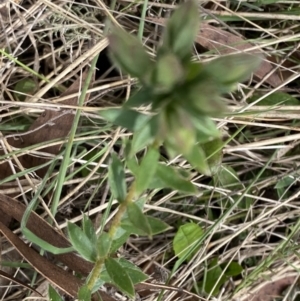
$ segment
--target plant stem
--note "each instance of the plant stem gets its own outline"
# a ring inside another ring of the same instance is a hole
[[[96,262],[91,274],[91,276],[88,281],[87,286],[90,291],[92,291],[98,279],[102,269],[102,267],[104,263],[105,258],[99,258]]]
[[[114,218],[112,222],[112,224],[108,233],[111,238],[112,240],[120,224],[123,215],[126,211],[128,204],[132,203],[133,198],[135,191],[135,182],[133,182],[129,189],[129,190],[125,199],[123,203],[119,205],[118,211]],[[99,258],[98,258],[92,271],[91,276],[88,281],[87,285],[90,290],[92,290],[96,283],[100,275],[103,265],[105,261],[106,257],[101,257]]]
[[[123,203],[120,204],[119,209],[113,220],[108,234],[113,239],[114,236],[117,230],[120,225],[122,217],[126,210],[129,204],[132,203],[133,198],[135,193],[135,180],[130,187],[126,197]]]

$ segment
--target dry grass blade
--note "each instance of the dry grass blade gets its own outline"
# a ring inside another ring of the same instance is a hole
[[[30,286],[23,282],[13,277],[7,273],[3,271],[0,270],[0,277],[4,278],[5,279],[16,283],[26,288],[27,288],[33,292],[34,292],[39,295],[42,296],[40,293]]]
[[[17,136],[8,138],[7,140],[10,145],[16,148],[22,148],[48,141],[59,139],[64,139],[69,133],[73,123],[74,117],[72,110],[64,109],[66,110],[45,110],[33,123],[30,127],[27,133]],[[20,164],[25,168],[28,168],[38,166],[48,161],[48,159],[27,154],[19,157]],[[62,95],[63,97],[80,91],[81,84],[86,80],[88,70],[86,70]],[[7,162],[0,165],[0,178],[5,178],[12,174],[9,164]],[[45,147],[41,151],[54,155],[59,153],[62,144],[56,144]],[[64,101],[63,104],[75,106],[77,105],[78,97],[76,96]],[[37,171],[37,174],[41,177],[43,177],[47,169],[46,167]],[[85,101],[89,99],[89,94],[87,94]]]
[[[1,17],[0,23],[1,21],[3,22],[7,22],[9,18],[8,8],[9,2],[5,0],[1,0],[0,3],[0,19]]]

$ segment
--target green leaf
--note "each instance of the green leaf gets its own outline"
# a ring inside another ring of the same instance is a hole
[[[117,230],[114,236],[110,250],[111,253],[113,253],[119,250],[120,247],[124,245],[130,236],[131,233],[127,231],[122,227],[122,222],[120,226]]]
[[[183,155],[191,165],[193,169],[194,168],[197,169],[199,172],[209,176],[211,175],[211,171],[208,164],[206,157],[206,155],[201,146],[198,144],[199,145],[194,145],[194,146],[189,153],[183,154]]]
[[[265,97],[260,101],[256,104],[259,105],[270,106],[281,105],[288,106],[299,105],[299,100],[296,98],[290,95],[289,93],[277,91]],[[261,93],[255,93],[252,97],[248,98],[247,102],[251,103],[257,100],[263,96],[263,94]]]
[[[165,182],[160,179],[156,174],[151,180],[151,182],[149,184],[149,189],[153,190],[154,189],[161,189],[165,188]]]
[[[97,163],[99,160],[99,156],[100,158],[103,154],[103,150],[95,149],[89,152],[81,159],[87,161],[87,163],[92,163],[90,162]],[[82,169],[81,168],[81,173],[82,177],[87,177],[90,173],[91,166],[87,166]],[[106,171],[107,170],[99,166],[99,169],[96,171],[100,174],[102,172]],[[98,180],[90,180],[90,182],[88,183],[94,184],[98,182]],[[84,165],[86,165],[85,163]]]
[[[202,237],[204,233],[200,226],[194,223],[187,223],[187,224],[180,226],[180,227],[175,236],[173,242],[173,248],[176,256],[180,258],[185,258],[189,261],[195,254],[198,250],[195,250],[192,254],[188,255],[190,247]]]
[[[154,96],[153,95],[153,88],[147,87],[142,87],[139,91],[134,94],[124,103],[123,107],[126,108],[138,107],[142,106],[146,106],[150,104]]]
[[[149,78],[153,64],[149,56],[141,43],[137,38],[123,30],[118,28],[114,28],[111,35],[108,37],[110,46],[110,53],[112,61],[116,64],[123,70],[127,72],[131,75],[139,78],[142,82],[147,83],[149,82]]]
[[[205,66],[205,70],[215,79],[221,84],[231,86],[239,82],[242,82],[249,78],[252,72],[254,72],[259,66],[263,58],[256,54],[255,55],[249,54],[236,54],[232,55],[220,57],[214,60]]]
[[[127,211],[130,222],[131,220],[132,225],[141,230],[147,235],[152,236],[151,228],[148,221],[147,217],[143,214],[142,210],[134,203],[130,203],[127,207]]]
[[[205,143],[201,144],[202,148],[203,149],[207,159],[206,161],[208,164],[212,174],[215,174],[218,170],[222,162],[223,156],[223,151],[222,153],[223,147],[223,143],[222,139],[218,138],[215,139]]]
[[[156,65],[154,73],[154,88],[156,93],[169,93],[175,86],[183,81],[184,77],[184,70],[182,65],[178,58],[172,53],[166,53],[166,54],[159,56]]]
[[[72,244],[72,245],[79,254],[85,259],[91,262],[95,262],[96,260],[96,249],[95,245],[81,229],[76,225],[72,223],[68,222],[67,228],[68,230],[68,235]]]
[[[218,259],[217,258],[212,260],[208,267],[207,272],[205,286],[205,292],[208,294],[217,295],[219,292],[220,288],[226,281],[228,279],[226,275],[221,276],[222,274],[222,270],[218,263]],[[216,288],[213,290],[214,286]]]
[[[129,218],[128,217],[124,219],[123,219],[120,226],[124,231],[130,235],[131,234],[133,234],[141,236],[145,236],[147,235],[144,231],[137,227],[133,225]]]
[[[197,33],[199,28],[199,16],[198,9],[197,5],[195,1],[189,0],[184,3],[177,8],[171,17],[168,21],[166,25],[165,31],[163,35],[163,43],[161,47],[158,52],[158,56],[161,53],[167,53],[171,52],[175,54],[178,58],[182,60],[186,60],[190,57],[193,44]]]
[[[123,258],[119,258],[115,260],[126,270],[126,271],[129,277],[134,285],[147,280],[148,278],[149,280],[149,276],[145,274],[136,266]],[[104,269],[101,273],[100,277],[103,282],[112,284],[112,282],[111,278],[108,274],[106,269]]]
[[[146,201],[147,203],[147,198],[145,197],[140,197],[139,199],[135,201],[135,203],[143,212],[143,209],[145,205]],[[123,216],[122,218],[128,218],[128,214],[127,211],[126,211]]]
[[[236,191],[243,190],[244,188],[243,184],[241,183],[237,174],[235,170],[231,167],[224,164],[219,167],[219,168],[217,173],[213,175],[213,184],[215,187],[219,187],[231,190],[232,191]],[[247,209],[250,207],[251,203],[251,199],[247,197],[244,197],[244,198],[238,205],[239,208],[243,209]],[[231,205],[230,204],[227,200],[227,199],[222,198],[221,203],[222,201],[222,206],[223,208],[227,208]],[[239,196],[233,196],[232,198],[235,200],[239,198]],[[218,194],[215,195],[218,197]]]
[[[144,156],[140,165],[137,173],[135,176],[135,191],[136,195],[140,195],[145,190],[149,187],[150,182],[151,182],[154,175],[155,174],[158,163],[159,157],[159,153],[156,148],[150,147],[147,152],[145,156]]]
[[[236,262],[230,262],[228,266],[228,263],[223,263],[219,266],[223,269],[222,270],[226,269],[225,270],[224,272],[226,276],[230,277],[237,276],[241,274],[243,270],[243,267],[239,264]]]
[[[238,176],[236,172],[233,168],[225,164],[221,166],[220,167],[217,174],[213,176],[213,179],[214,185],[223,188],[230,189],[232,190],[241,188],[241,184]]]
[[[124,168],[122,163],[114,153],[112,155],[112,162],[109,166],[108,177],[110,188],[113,195],[118,201],[120,203],[121,203],[125,200],[126,196],[127,189],[125,179],[125,175]]]
[[[150,144],[152,144],[158,131],[158,120],[157,116],[153,116],[146,124],[142,125],[140,129],[134,132],[133,138],[131,143],[129,155],[130,157],[132,156],[142,149]]]
[[[160,115],[160,132],[162,139],[164,139],[166,144],[175,151],[180,154],[184,154],[189,152],[194,145],[196,141],[196,135],[195,130],[191,121],[189,114],[183,109],[175,106],[174,108],[169,108],[163,111]]]
[[[131,156],[126,158],[126,164],[128,168],[132,173],[132,174],[136,176],[137,175],[139,170],[139,166],[137,160],[137,158],[135,156]]]
[[[96,232],[94,228],[93,224],[89,217],[84,214],[83,213],[82,225],[83,231],[84,233],[93,244],[95,244],[97,240],[97,237]]]
[[[163,182],[166,187],[175,189],[182,192],[189,193],[193,194],[197,192],[197,190],[195,186],[188,180],[184,179],[173,167],[164,165],[160,163],[157,168],[156,176]]]
[[[208,73],[205,80],[200,79],[191,85],[190,85],[189,89],[182,89],[181,93],[186,101],[183,105],[184,105],[186,110],[188,110],[191,115],[197,114],[200,121],[202,117],[207,115],[212,116],[219,116],[226,111],[226,107],[224,102],[220,96],[221,94],[226,92],[231,89],[224,89],[224,87],[214,79],[213,80]]]
[[[98,278],[95,283],[91,291],[92,295],[93,294],[103,287],[105,285],[105,281],[101,280],[103,279]],[[101,269],[101,274],[104,269],[104,266],[102,270]]]
[[[192,122],[194,127],[196,128],[197,140],[200,144],[205,143],[210,141],[215,138],[220,138],[220,132],[217,127],[215,122],[208,116],[198,114],[197,116],[193,115],[196,113],[192,112],[188,112],[190,113],[190,118]]]
[[[206,76],[206,73],[202,71],[204,70],[204,64],[197,62],[199,61],[189,61],[184,64],[186,73],[186,83],[190,84],[193,83],[198,82],[202,80],[205,80]]]
[[[112,244],[112,240],[108,233],[104,232],[103,232],[99,235],[97,243],[97,251],[98,255],[102,258],[106,257],[109,253]]]
[[[90,301],[91,299],[91,292],[87,286],[88,285],[82,285],[84,286],[80,287],[78,294],[78,300],[81,301]]]
[[[168,230],[172,229],[172,227],[171,227],[167,224],[161,220],[150,216],[147,216],[148,222],[150,226],[152,234],[154,235],[162,233]]]
[[[275,186],[275,189],[278,189],[285,188],[293,184],[294,182],[295,184],[295,178],[291,176],[289,176],[289,175],[285,177],[278,181]]]
[[[123,268],[126,269],[127,273],[131,280],[134,285],[141,282],[145,281],[149,279],[149,276],[142,272],[141,269],[127,260],[123,258],[119,258],[118,261]]]
[[[148,216],[146,216],[151,229],[152,235],[154,235],[162,233],[172,228],[161,220]],[[133,234],[141,236],[146,236],[145,231],[144,231],[139,227],[134,226],[128,217],[124,219],[123,219],[120,226],[128,235]]]
[[[120,226],[122,230],[123,231],[128,234],[128,237],[131,234],[142,235],[140,236],[146,235],[144,231],[138,227],[134,226],[130,219],[129,220],[128,212],[126,211],[123,216],[121,221],[121,225]],[[146,198],[139,198],[134,204],[142,211],[143,208],[146,201]],[[150,218],[146,216],[151,228],[151,222],[152,222],[151,218]],[[119,235],[123,235],[123,232],[120,232]],[[119,231],[118,229],[117,232]],[[114,239],[115,241],[115,236]]]
[[[58,248],[53,246],[53,244],[51,244],[42,239],[25,227],[23,227],[22,230],[22,232],[27,239],[31,242],[32,242],[38,246],[42,249],[46,251],[56,255],[60,254],[64,254],[75,251],[74,250],[74,247],[62,248]]]
[[[38,87],[36,83],[33,79],[29,78],[24,78],[17,82],[17,83],[14,88],[14,96],[20,101],[25,101],[27,95],[33,95]]]
[[[121,291],[127,295],[131,298],[134,298],[135,294],[134,287],[132,282],[125,268],[115,259],[111,258],[107,258],[105,261],[105,267],[110,278],[113,284]]]
[[[120,126],[129,130],[130,131],[134,132],[138,130],[143,126],[150,120],[151,116],[140,113],[134,110],[127,109],[123,108],[111,108],[113,109],[108,109],[99,111],[99,115],[107,121],[111,122],[115,125]]]
[[[52,301],[62,301],[64,300],[51,285],[49,285],[48,292],[49,300]]]

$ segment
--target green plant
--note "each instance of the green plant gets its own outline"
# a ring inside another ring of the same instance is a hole
[[[133,138],[127,141],[126,159],[123,163],[116,154],[112,154],[108,177],[112,197],[118,201],[118,211],[108,231],[103,229],[97,234],[90,219],[84,215],[81,227],[68,222],[68,234],[73,250],[77,251],[84,259],[94,264],[94,268],[79,291],[78,296],[80,300],[90,300],[92,295],[105,283],[112,283],[121,291],[132,299],[135,295],[134,284],[145,280],[149,277],[127,260],[113,258],[114,254],[126,241],[131,234],[145,235],[150,238],[170,228],[165,222],[142,213],[145,200],[142,196],[147,189],[155,187],[167,187],[190,194],[195,194],[197,190],[190,180],[191,174],[182,168],[175,168],[160,162],[159,147],[163,146],[170,158],[180,154],[190,163],[191,167],[206,175],[210,176],[217,171],[222,159],[222,137],[211,117],[218,116],[227,111],[220,95],[233,91],[237,83],[246,79],[259,64],[260,58],[246,54],[242,54],[220,58],[207,64],[203,64],[191,60],[191,50],[199,27],[197,4],[193,1],[187,1],[176,10],[168,22],[155,61],[150,57],[138,39],[120,29],[115,28],[109,38],[112,61],[124,71],[138,78],[140,87],[136,93],[120,108],[107,109],[100,111],[100,115],[109,122],[133,132]],[[195,242],[203,232],[196,224],[191,226],[199,228],[199,233],[182,247],[175,243],[175,253],[183,260],[191,258],[195,252],[188,249],[190,244]],[[125,167],[129,168],[135,179],[128,188],[125,178]],[[140,106],[149,106],[148,114],[137,111]],[[48,295],[54,300],[59,300],[51,288]],[[70,248],[63,250],[54,250],[58,253],[71,251]],[[135,156],[143,150],[143,155]]]
[[[221,287],[230,277],[239,275],[242,272],[243,268],[236,262],[225,263],[219,264],[217,258],[214,258],[209,264],[206,270],[205,277],[202,282],[199,283],[199,288],[203,286],[205,293],[209,294],[216,295],[218,294]]]

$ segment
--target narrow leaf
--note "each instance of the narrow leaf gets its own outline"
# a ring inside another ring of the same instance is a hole
[[[131,147],[129,156],[132,156],[153,142],[158,131],[158,120],[157,116],[152,116],[150,121],[140,127],[140,129],[134,132],[133,138],[131,143]]]
[[[112,157],[112,162],[109,167],[108,176],[109,183],[111,191],[113,195],[120,203],[124,201],[126,197],[126,188],[125,175],[124,168],[122,163],[117,156],[113,152]]]
[[[121,225],[118,229],[114,236],[110,250],[111,253],[113,253],[117,251],[120,247],[124,245],[130,236],[131,233],[125,230]]]
[[[159,164],[157,168],[157,172],[156,174],[165,185],[167,187],[187,193],[191,193],[193,194],[197,192],[196,188],[190,181],[183,178],[175,169],[170,166],[167,166],[163,164]]]
[[[196,141],[196,132],[190,117],[186,110],[175,106],[171,109],[165,110],[160,114],[160,133],[166,144],[171,148],[178,153],[183,154],[189,152],[194,145]]]
[[[139,91],[134,94],[124,103],[123,107],[126,108],[138,107],[142,106],[146,106],[150,104],[152,100],[153,96],[153,88],[143,87],[139,90]]]
[[[151,73],[151,69],[153,64],[149,56],[141,43],[137,38],[130,34],[125,31],[118,28],[114,28],[111,35],[109,36],[110,50],[110,54],[113,62],[117,64],[120,68],[128,73],[133,76],[138,78],[146,83],[148,82],[149,76]]]
[[[141,209],[134,203],[130,203],[127,208],[127,212],[129,217],[129,219],[133,225],[134,226],[141,230],[147,235],[152,236],[152,232],[147,218],[143,213]]]
[[[188,112],[190,113],[190,117],[196,129],[197,137],[197,141],[201,143],[204,143],[209,141],[213,138],[220,138],[220,132],[217,127],[215,122],[208,116],[202,115],[197,114],[197,116],[194,116],[195,112]]]
[[[148,188],[156,171],[157,166],[158,166],[159,153],[156,148],[150,147],[147,152],[147,153],[142,160],[141,164],[135,177],[135,187],[136,195],[138,195]]]
[[[195,1],[189,0],[184,3],[177,8],[171,17],[168,21],[166,27],[163,37],[163,44],[161,48],[161,52],[172,52],[176,55],[182,60],[184,60],[191,55],[192,46],[198,30],[199,22],[199,17],[197,5]]]
[[[182,65],[179,59],[172,53],[167,53],[158,57],[155,69],[155,77],[154,79],[155,83],[154,87],[156,93],[169,93],[178,84],[182,82],[184,75],[184,70]]]
[[[197,169],[199,172],[209,176],[211,175],[211,171],[208,165],[208,162],[207,162],[205,153],[201,147],[200,145],[194,145],[194,146],[189,153],[184,154],[185,159],[186,158],[193,168]]]
[[[126,270],[126,271],[129,277],[134,285],[147,280],[148,278],[149,280],[149,276],[145,274],[136,266],[130,262],[123,258],[119,258],[115,260]],[[100,278],[106,283],[112,283],[111,277],[108,274],[106,269],[104,269],[101,273]]]
[[[222,162],[223,154],[222,150],[223,148],[223,142],[221,138],[217,138],[208,142],[201,144],[203,150],[206,156],[207,160],[207,162],[212,173],[213,174],[215,174],[218,170]]]
[[[110,248],[112,244],[112,240],[110,236],[106,232],[102,232],[99,237],[98,239],[97,246],[98,255],[103,258],[104,257],[105,257],[109,254]]]
[[[90,241],[94,244],[96,243],[97,239],[96,231],[95,230],[92,222],[90,218],[84,214],[83,213],[82,225],[84,234],[88,237]]]
[[[285,176],[285,177],[278,181],[275,186],[274,188],[276,189],[280,189],[285,188],[293,184],[294,182],[295,184],[296,179],[292,176]]]
[[[218,80],[218,82],[227,85],[232,85],[241,82],[245,81],[251,74],[253,72],[258,68],[262,60],[262,58],[256,54],[255,55],[247,54],[235,54],[237,55],[226,56],[220,57],[214,60],[205,66],[205,70],[211,74],[214,78]],[[230,70],[230,72],[227,71]]]
[[[149,276],[142,272],[141,269],[129,261],[123,258],[119,258],[118,261],[122,267],[126,269],[127,273],[131,280],[133,284],[136,284],[147,280],[148,278],[149,280]]]
[[[78,300],[81,301],[90,301],[91,299],[91,292],[87,286],[88,285],[82,285],[84,286],[80,287],[78,294]]]
[[[134,298],[135,294],[134,287],[132,282],[125,268],[122,267],[122,266],[116,259],[112,258],[107,258],[105,261],[105,267],[107,271],[107,272],[111,279],[114,285],[115,285],[123,292],[131,298]]]
[[[64,300],[51,285],[49,285],[48,292],[49,300],[52,301],[62,301]]]
[[[17,83],[14,88],[14,94],[18,101],[23,101],[25,100],[27,95],[33,95],[35,92],[38,86],[36,82],[33,79],[26,77],[17,82]]]
[[[99,111],[99,115],[107,121],[111,122],[115,125],[120,126],[134,132],[138,130],[148,122],[151,117],[150,115],[146,115],[138,112],[134,110],[122,108],[111,108],[113,109],[108,109]]]
[[[299,105],[299,100],[295,97],[291,96],[289,93],[277,91],[265,97],[258,102],[257,105],[271,106],[280,105],[288,106]],[[263,93],[259,93],[257,92],[251,97],[247,99],[247,102],[250,103],[254,102],[260,98],[264,95]]]
[[[154,235],[162,233],[168,230],[172,229],[172,227],[171,227],[167,224],[161,220],[150,216],[147,216],[149,224],[151,228],[152,234]]]
[[[91,262],[95,262],[96,260],[96,250],[95,245],[81,229],[76,225],[72,223],[68,222],[67,228],[68,230],[68,235],[72,244],[72,245],[79,254],[85,259]]]

